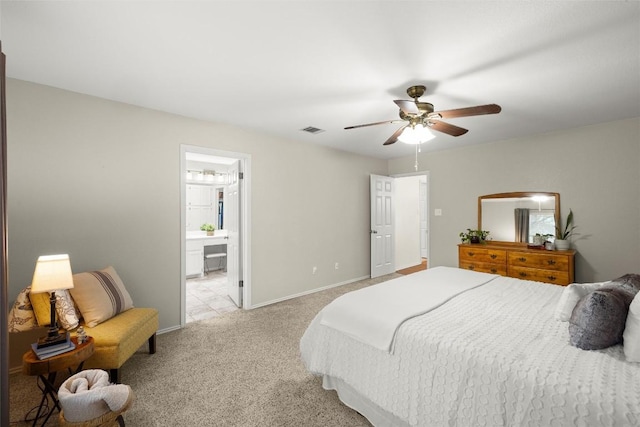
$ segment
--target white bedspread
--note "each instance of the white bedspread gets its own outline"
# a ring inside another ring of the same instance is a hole
[[[567,324],[552,318],[562,287],[499,277],[486,284],[463,293],[428,313],[406,320],[396,333],[394,354],[389,354],[321,324],[317,315],[301,339],[301,354],[308,371],[347,385],[369,403],[410,426],[640,426],[640,364],[626,362],[620,345],[597,351],[586,351],[570,346]]]
[[[486,283],[499,276],[449,267],[436,267],[342,295],[324,308],[319,315],[321,324],[330,327],[366,344],[382,350],[392,352],[395,334],[399,326],[406,320],[434,309],[459,294]]]

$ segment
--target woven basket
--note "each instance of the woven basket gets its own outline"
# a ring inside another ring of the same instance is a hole
[[[125,412],[130,407],[133,402],[133,392],[130,392],[128,400],[119,411],[111,411],[99,417],[90,420],[75,422],[70,422],[65,419],[63,410],[60,411],[59,416],[59,425],[67,427],[113,427],[117,426],[124,427],[125,423],[121,414]]]

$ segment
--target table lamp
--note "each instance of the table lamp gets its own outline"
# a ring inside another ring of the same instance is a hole
[[[51,324],[46,337],[41,337],[38,341],[38,348],[46,347],[66,342],[66,334],[62,335],[59,332],[56,320],[56,311],[55,307],[56,303],[55,291],[60,290],[74,288],[73,280],[69,257],[66,253],[59,255],[54,255],[40,256],[37,261],[34,273],[30,292],[35,293],[39,293],[50,292],[51,318]]]

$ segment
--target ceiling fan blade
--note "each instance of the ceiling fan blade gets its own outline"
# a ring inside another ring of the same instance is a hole
[[[448,110],[434,112],[433,115],[438,115],[442,118],[448,119],[453,118],[470,116],[490,114],[496,114],[501,111],[501,107],[496,104],[488,104],[477,106],[464,108]]]
[[[359,128],[377,125],[384,124],[395,123],[402,122],[402,120],[390,120],[386,121],[383,121],[365,124],[350,126],[344,128],[345,130]]]
[[[421,112],[420,111],[417,106],[415,101],[403,100],[394,100],[394,102],[404,113],[409,114],[418,114]]]
[[[448,134],[455,137],[460,136],[468,132],[468,130],[451,124],[440,121],[434,121],[429,124],[430,128],[434,130]]]
[[[396,142],[404,129],[409,125],[405,125],[398,129],[393,135],[389,137],[385,143],[382,145],[390,145]]]

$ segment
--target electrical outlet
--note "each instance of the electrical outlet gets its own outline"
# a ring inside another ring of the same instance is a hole
[[[312,274],[315,275],[317,271],[317,267],[315,265],[312,269]]]
[[[435,209],[434,211],[434,215],[437,216],[442,216],[442,209]]]
[[[335,268],[336,270],[339,269],[339,264],[337,261],[335,264]]]

